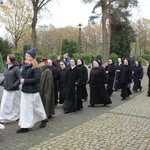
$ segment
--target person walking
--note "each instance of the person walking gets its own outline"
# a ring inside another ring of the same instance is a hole
[[[48,59],[48,68],[52,71],[53,79],[54,90],[55,100],[55,105],[59,104],[58,103],[58,87],[59,73],[59,69],[53,65],[53,63],[51,59]]]
[[[59,103],[62,104],[64,103],[66,90],[65,86],[66,80],[67,67],[66,67],[64,62],[62,60],[60,63],[60,67],[61,69],[59,71],[59,78],[58,82],[59,92]]]
[[[7,61],[6,59],[7,64],[5,69],[4,72],[4,79],[1,84],[2,85],[4,85],[4,89],[1,102],[0,113],[0,121],[1,123],[15,121],[19,119],[20,111],[20,105],[21,93],[19,88],[20,80],[20,70],[18,64],[16,62],[15,56],[13,54],[9,54],[8,56],[7,54]]]
[[[50,118],[55,114],[55,109],[54,111],[55,105],[54,91],[53,78],[52,73],[50,69],[49,70],[47,64],[48,59],[46,58],[42,58],[41,61],[40,65],[41,67],[41,71],[40,86],[40,94],[43,104],[47,117]]]
[[[141,84],[141,81],[143,77],[143,67],[142,67],[140,62],[139,61],[135,61],[135,66],[133,68],[133,83],[134,81],[133,89],[131,89],[135,92],[138,92],[138,89],[140,92],[142,88]]]
[[[150,60],[149,63],[147,70],[148,82],[148,87],[147,96],[150,97]]]
[[[22,84],[21,95],[21,99],[20,116],[19,123],[20,129],[17,130],[17,133],[29,132],[29,128],[32,128],[36,122],[42,121],[39,127],[41,128],[45,127],[47,122],[47,118],[42,102],[39,92],[39,86],[41,74],[41,72],[37,62],[35,58],[36,54],[35,49],[31,49],[26,52],[25,59],[26,65],[24,66],[23,67],[20,82]]]
[[[88,71],[84,64],[83,60],[79,59],[77,61],[77,66],[80,70],[82,74],[82,82],[80,88],[81,86],[81,99],[85,100],[86,101],[88,96],[87,92],[86,85],[88,78]]]
[[[4,125],[0,123],[0,129],[4,129],[6,127]]]
[[[108,106],[107,105],[112,103],[112,102],[108,93],[106,89],[106,86],[108,82],[107,83],[107,78],[105,70],[100,61],[96,60],[95,59],[92,63],[92,68],[90,72],[90,74],[89,83],[88,81],[90,88],[90,103],[89,107],[93,107],[97,104],[103,104],[104,106]]]
[[[132,94],[132,93],[130,89],[130,85],[132,82],[132,70],[128,60],[126,59],[124,59],[124,64],[121,70],[120,78],[121,86],[121,94],[122,100],[126,100],[127,97],[130,97],[128,96]]]
[[[107,76],[108,82],[107,91],[110,97],[112,95],[113,91],[113,86],[115,75],[116,68],[112,60],[113,59],[109,59],[108,64],[105,68],[105,69]]]
[[[118,63],[116,65],[115,80],[114,83],[114,91],[116,91],[121,88],[120,81],[120,74],[123,64],[121,58],[118,58]]]
[[[61,58],[58,54],[55,60],[53,60],[53,66],[59,69],[60,69],[60,66]]]
[[[81,99],[81,92],[79,87],[81,84],[82,76],[81,71],[77,68],[76,63],[77,62],[73,59],[71,59],[70,62],[70,66],[67,71],[66,77],[66,81],[65,85],[66,89],[65,100],[63,105],[64,113],[67,114],[65,113],[76,112],[74,111],[79,110],[84,107],[83,106]]]

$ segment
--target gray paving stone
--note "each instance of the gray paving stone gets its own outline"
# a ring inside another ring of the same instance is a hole
[[[125,150],[144,150],[150,150],[150,130],[149,126],[150,122],[150,99],[146,95],[146,91],[132,95],[130,100],[125,101],[121,101],[120,95],[120,91],[114,92],[112,98],[114,104],[110,107],[105,107],[87,108],[88,102],[84,102],[84,109],[75,115],[74,113],[70,114],[64,115],[62,111],[62,106],[58,105],[56,108],[56,117],[51,119],[48,123],[46,129],[38,129],[39,123],[33,129],[33,130],[26,134],[15,134],[18,127],[16,122],[6,125],[6,130],[2,131],[0,137],[0,149],[24,150],[28,149],[35,150],[74,150],[78,149],[87,150]],[[144,78],[145,85],[147,84]]]

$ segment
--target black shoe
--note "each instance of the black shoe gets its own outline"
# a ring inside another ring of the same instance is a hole
[[[139,89],[139,92],[141,92],[142,88],[141,86]]]
[[[133,90],[134,94],[135,93],[139,92],[137,90]]]
[[[90,104],[92,105],[88,105],[88,107],[95,107],[94,104]]]
[[[107,107],[107,104],[104,104],[104,107]]]
[[[87,97],[83,100],[86,101],[87,101]]]
[[[42,128],[46,127],[46,123],[48,122],[48,119],[46,119],[42,121],[39,127]]]
[[[50,115],[49,114],[48,119],[51,119],[52,117],[52,115]]]
[[[55,106],[57,106],[58,102],[59,101],[55,101]]]
[[[66,114],[70,113],[70,112],[66,110],[65,112],[64,110],[64,114]]]
[[[17,133],[24,133],[29,131],[29,129],[27,128],[21,128],[17,130]]]
[[[126,98],[122,98],[121,100],[126,100]]]

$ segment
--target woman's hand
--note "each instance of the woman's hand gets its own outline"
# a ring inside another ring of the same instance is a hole
[[[21,84],[24,84],[24,78],[21,78],[20,81]]]

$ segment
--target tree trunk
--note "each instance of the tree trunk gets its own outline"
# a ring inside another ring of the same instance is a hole
[[[102,2],[101,7],[102,5],[102,30],[103,44],[102,46],[103,50],[103,63],[106,63],[108,61],[109,57],[109,49],[110,49],[108,45],[108,35],[106,22],[107,20],[107,1],[105,0],[100,1]]]
[[[18,40],[15,39],[15,52],[18,48]]]
[[[33,14],[32,23],[31,28],[32,26],[32,36],[31,34],[32,40],[32,47],[36,48],[37,37],[36,32],[37,16],[38,14],[38,8],[37,7],[33,9],[34,13]]]

